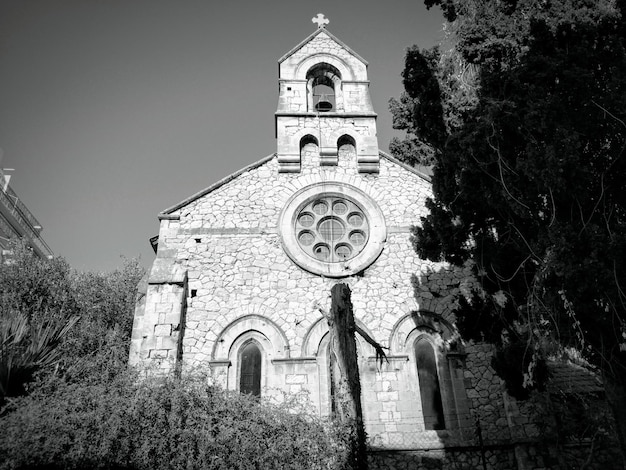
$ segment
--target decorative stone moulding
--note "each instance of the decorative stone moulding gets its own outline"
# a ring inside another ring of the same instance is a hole
[[[361,272],[375,261],[382,251],[386,237],[386,228],[383,214],[379,207],[369,196],[359,189],[348,184],[336,182],[322,182],[305,187],[292,196],[282,211],[279,220],[279,227],[285,252],[294,263],[311,273],[334,278],[346,277]]]
[[[336,147],[322,147],[320,151],[320,166],[338,166],[338,151]]]

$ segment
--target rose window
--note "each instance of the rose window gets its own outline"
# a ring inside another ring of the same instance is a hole
[[[329,263],[336,263],[352,259],[362,251],[368,239],[369,229],[366,216],[361,208],[351,200],[338,196],[326,195],[307,202],[299,210],[295,219],[295,226],[296,238],[302,250],[308,255],[318,260]]]
[[[382,252],[386,238],[385,220],[379,207],[371,197],[362,190],[344,182],[323,181],[301,188],[289,198],[281,212],[278,223],[284,249],[289,258],[299,266],[312,273],[336,278],[354,275],[360,273],[374,262]]]

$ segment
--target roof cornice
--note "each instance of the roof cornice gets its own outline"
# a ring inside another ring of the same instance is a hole
[[[418,170],[411,166],[404,163],[387,153],[379,150],[379,155],[411,172],[423,179],[429,183],[432,183],[432,180],[430,176]]]

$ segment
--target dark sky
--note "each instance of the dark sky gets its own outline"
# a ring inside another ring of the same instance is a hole
[[[310,18],[322,11],[330,21],[327,29],[369,62],[370,91],[378,118],[379,148],[387,151],[392,132],[387,100],[400,94],[404,52],[408,46],[432,47],[443,36],[440,10],[427,11],[420,0],[263,1],[166,0],[0,0],[0,166],[13,169],[11,185],[44,228],[42,235],[53,251],[79,270],[109,271],[122,263],[122,257],[140,257],[146,267],[154,258],[147,239],[158,233],[157,214],[229,174],[276,151],[273,118],[278,99],[277,60],[316,29]]]

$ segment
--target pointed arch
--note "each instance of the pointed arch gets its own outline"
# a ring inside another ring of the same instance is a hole
[[[283,331],[272,321],[268,318],[257,314],[249,314],[236,319],[224,328],[217,337],[212,350],[211,357],[212,360],[218,360],[228,358],[235,342],[243,334],[249,331],[256,331],[263,335],[268,341],[272,349],[268,353],[277,358],[285,357],[289,357],[289,345],[287,337]]]
[[[455,326],[441,315],[427,310],[416,310],[408,313],[399,319],[394,326],[391,332],[389,340],[390,350],[391,354],[404,354],[407,349],[407,341],[411,334],[415,330],[427,330],[438,334],[445,342],[453,342],[459,338],[458,332]],[[459,343],[458,347],[462,347]]]
[[[310,357],[322,354],[324,341],[327,337],[329,331],[327,322],[325,318],[321,317],[313,323],[305,335],[303,340],[301,354],[304,357]],[[357,349],[370,356],[376,355],[374,349],[357,334],[356,337],[357,345]],[[355,318],[355,323],[371,337],[374,337],[373,333],[369,330],[365,324],[359,320]]]

